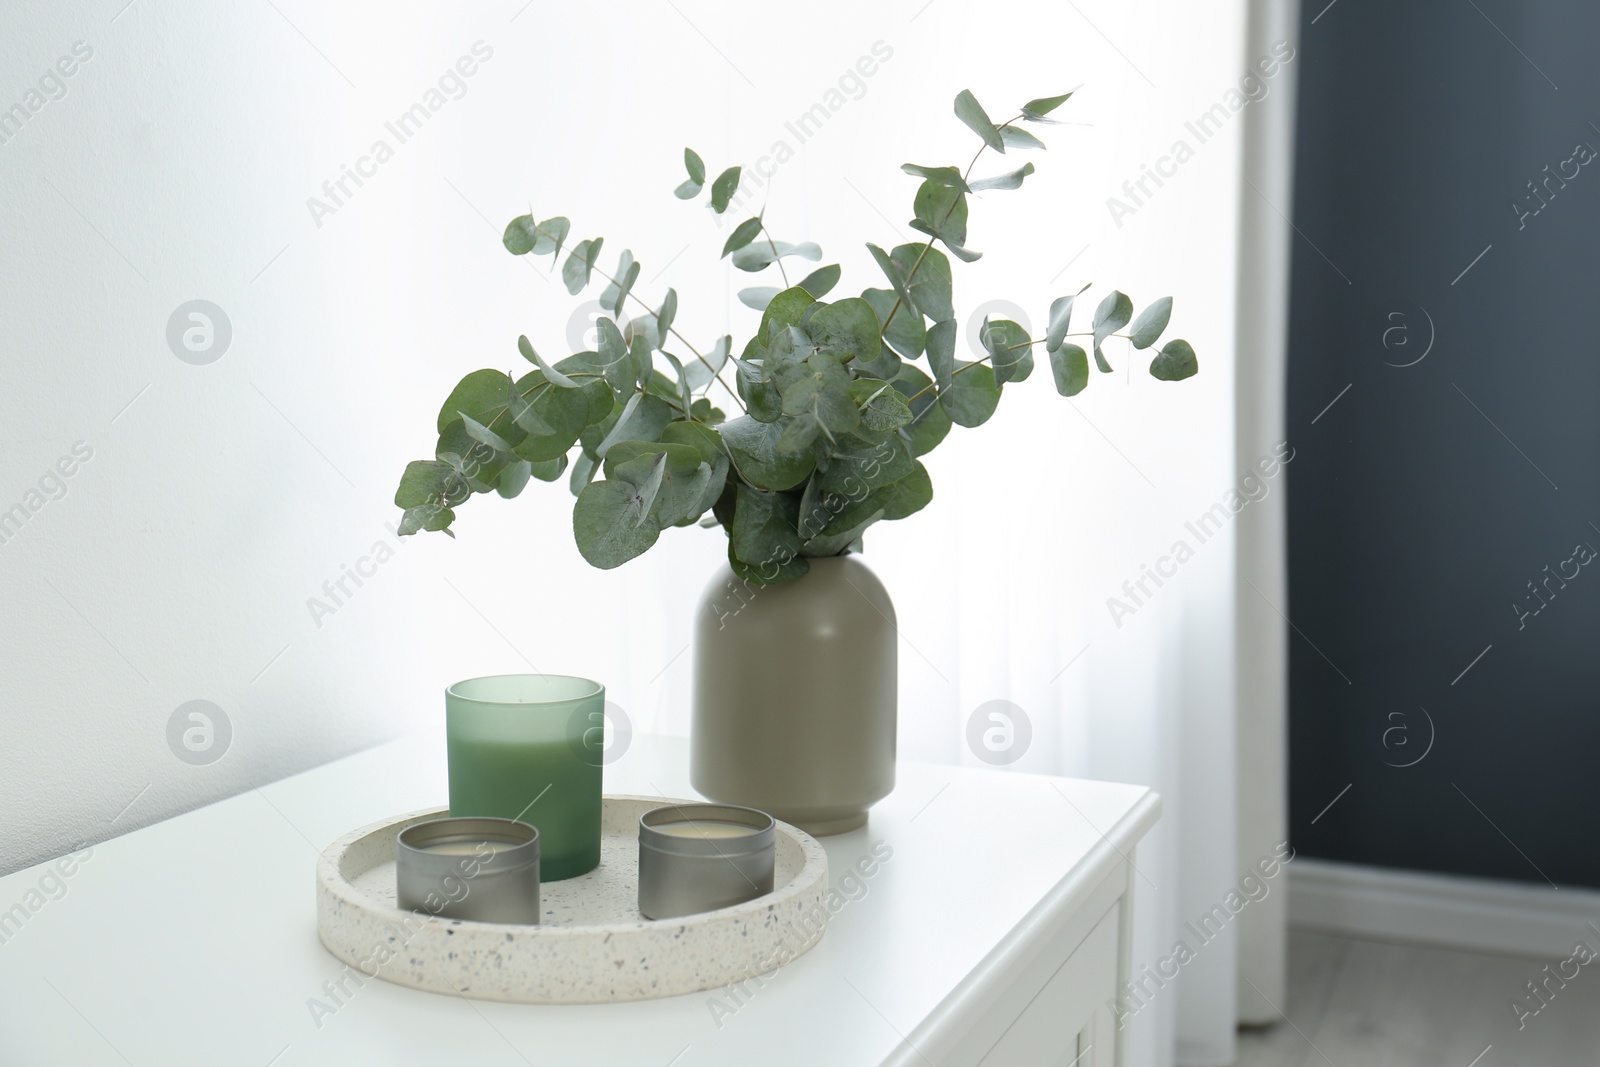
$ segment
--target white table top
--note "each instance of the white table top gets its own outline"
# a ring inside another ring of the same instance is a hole
[[[1041,908],[1072,908],[1156,820],[1159,801],[1143,787],[930,765],[900,764],[897,788],[860,831],[825,839],[831,883],[849,896],[818,946],[737,1002],[725,989],[619,1005],[539,1006],[472,1001],[371,981],[345,995],[334,1013],[314,1020],[310,998],[335,1006],[323,985],[344,969],[317,939],[314,889],[316,853],[346,831],[389,815],[445,802],[446,778],[442,746],[406,738],[95,846],[66,877],[48,863],[0,879],[0,1057],[4,1064],[294,1067],[309,1064],[691,1067],[771,1065],[877,1065],[920,1060],[908,1045],[944,1001],[970,995],[991,970],[980,965],[1024,941]],[[606,768],[606,792],[689,796],[686,741],[637,736],[621,759]],[[840,883],[841,875],[881,841],[894,852],[859,889]]]

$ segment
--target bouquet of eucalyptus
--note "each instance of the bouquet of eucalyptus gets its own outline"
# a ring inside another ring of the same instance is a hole
[[[804,576],[809,560],[857,549],[870,525],[911,515],[931,502],[933,486],[919,458],[940,444],[954,424],[974,428],[993,416],[1005,385],[1024,381],[1035,371],[1035,347],[1043,344],[1057,392],[1072,397],[1088,384],[1090,350],[1099,372],[1112,371],[1102,346],[1116,336],[1142,351],[1155,346],[1170,320],[1171,297],[1155,300],[1136,317],[1130,297],[1112,290],[1098,302],[1088,330],[1070,330],[1074,305],[1088,287],[1052,301],[1045,337],[1034,339],[1012,320],[984,321],[980,336],[985,355],[973,361],[959,360],[949,255],[968,263],[981,256],[966,246],[969,200],[974,194],[1020,188],[1034,164],[976,180],[972,172],[986,150],[1001,154],[1045,146],[1018,123],[1043,123],[1072,93],[1029,101],[1011,120],[996,125],[969,91],[955,98],[955,114],[982,142],[966,167],[905,164],[901,170],[919,179],[910,224],[929,239],[888,250],[866,245],[888,284],[828,303],[841,277],[840,265],[823,266],[791,285],[785,261],[821,261],[817,244],[778,241],[758,214],[736,225],[721,251],[738,269],[755,274],[775,269],[783,285],[745,288],[740,300],[763,313],[758,329],[734,359],[731,335],[698,349],[680,331],[674,289],[654,308],[633,291],[641,267],[625,249],[612,275],[598,268],[603,238],[568,243],[569,219],[519,216],[506,227],[502,243],[512,255],[567,255],[560,274],[574,297],[597,275],[605,281],[597,348],[549,362],[522,335],[517,349],[533,368],[518,378],[496,369],[476,370],[460,380],[439,411],[434,459],[409,463],[396,493],[403,534],[450,529],[458,506],[476,492],[518,496],[531,478],[552,482],[566,474],[576,499],[572,522],[579,551],[596,568],[615,568],[649,549],[667,526],[721,525],[729,536],[729,561],[740,578],[762,584]],[[1198,372],[1190,343],[1176,338],[1158,348],[1148,370],[1157,380],[1178,381]],[[731,166],[710,183],[710,208],[723,215],[739,189],[740,168]],[[680,200],[699,198],[708,178],[702,158],[686,148],[687,179],[675,191]],[[630,301],[644,312],[617,325]],[[739,411],[729,419],[720,402]]]

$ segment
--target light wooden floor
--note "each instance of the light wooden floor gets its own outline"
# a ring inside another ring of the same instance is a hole
[[[1475,1067],[1594,1067],[1600,1063],[1600,960],[1583,967],[1521,1031],[1509,1002],[1558,959],[1534,959],[1368,941],[1308,931],[1291,930],[1287,1003],[1279,1005],[1292,1022],[1240,1033],[1237,1067]]]

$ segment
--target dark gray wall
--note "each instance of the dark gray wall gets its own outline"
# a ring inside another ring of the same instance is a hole
[[[1574,560],[1575,545],[1600,546],[1600,161],[1566,163],[1579,143],[1600,148],[1600,5],[1489,0],[1387,3],[1376,0],[1306,0],[1302,26],[1288,404],[1289,441],[1298,448],[1288,484],[1291,646],[1291,812],[1294,843],[1303,854],[1368,864],[1600,887],[1600,655],[1600,563]],[[1513,203],[1540,206],[1527,189],[1548,167],[1579,173],[1520,224]],[[1539,607],[1527,588],[1561,569],[1576,578],[1548,581],[1547,606],[1521,620],[1514,606]]]

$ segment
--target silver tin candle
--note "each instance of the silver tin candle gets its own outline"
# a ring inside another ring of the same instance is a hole
[[[398,907],[453,919],[503,923],[536,924],[540,918],[539,833],[532,825],[508,819],[486,817],[438,818],[409,826],[397,835],[396,869]]]
[[[639,910],[648,919],[668,919],[712,910],[747,901],[771,892],[774,884],[776,828],[772,816],[753,808],[716,804],[674,804],[652,809],[641,816],[639,831]]]

